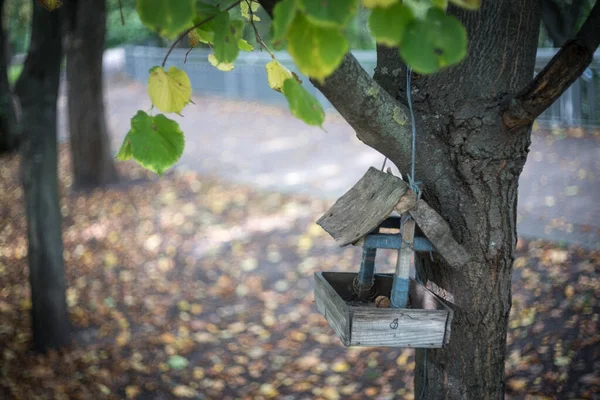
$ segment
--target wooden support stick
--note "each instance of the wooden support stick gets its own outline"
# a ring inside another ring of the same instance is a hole
[[[470,260],[470,256],[466,250],[453,238],[449,224],[433,209],[423,200],[419,199],[415,207],[409,211],[410,215],[415,219],[417,224],[424,234],[431,242],[438,252],[444,259],[444,260],[453,267],[459,268],[464,265]]]

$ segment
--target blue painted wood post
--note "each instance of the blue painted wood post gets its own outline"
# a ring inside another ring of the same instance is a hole
[[[374,283],[375,262],[376,254],[376,248],[370,248],[365,246],[363,249],[362,261],[358,276],[358,280],[356,284],[356,291],[360,300],[367,301]]]

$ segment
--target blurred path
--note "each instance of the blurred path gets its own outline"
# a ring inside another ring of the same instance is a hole
[[[369,166],[381,167],[383,157],[356,139],[354,131],[339,115],[328,113],[324,127],[327,132],[306,125],[292,116],[287,109],[259,104],[196,96],[195,103],[184,110],[184,118],[175,116],[186,135],[186,150],[178,166],[238,182],[248,183],[257,187],[291,193],[302,193],[335,200],[361,177]],[[559,138],[548,134],[534,133],[530,155],[520,181],[519,218],[519,232],[521,236],[541,238],[578,244],[590,248],[600,248],[600,184],[600,136],[582,131],[568,137]],[[129,128],[129,121],[138,109],[149,110],[150,104],[144,85],[126,79],[119,74],[118,56],[108,65],[107,72],[106,108],[113,140],[112,146],[116,151]],[[61,99],[61,137],[66,137],[64,111],[66,101]]]

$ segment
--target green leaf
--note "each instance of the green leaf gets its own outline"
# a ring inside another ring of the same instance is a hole
[[[413,68],[415,72],[423,74],[434,73],[445,67],[456,64],[465,57],[467,50],[467,37],[466,30],[457,18],[445,14],[440,9],[432,8],[427,14],[425,20],[413,20],[405,31],[400,53],[405,62]]]
[[[369,26],[372,33],[375,38],[377,43],[383,44],[391,47],[400,45],[407,26],[414,18],[412,11],[407,7],[401,3],[397,3],[385,8],[378,7],[373,10],[369,19]]]
[[[221,12],[214,19],[215,23],[214,44],[214,55],[220,63],[233,63],[236,59],[239,53],[238,41],[241,39],[244,22],[239,20],[231,20],[229,14],[226,12]]]
[[[309,21],[317,25],[327,27],[344,28],[357,12],[359,4],[359,0],[300,0],[300,7],[305,13]]]
[[[174,112],[178,113],[187,105],[191,98],[192,89],[190,80],[186,73],[172,65],[166,73],[161,66],[156,66],[150,69],[150,74],[148,82],[148,92],[152,102],[160,111],[167,112]]]
[[[364,7],[369,8],[373,8],[380,7],[385,8],[390,6],[400,1],[398,0],[362,0],[362,3]]]
[[[294,59],[300,71],[312,78],[322,81],[334,71],[339,65],[348,49],[348,44],[344,35],[338,29],[327,28],[315,25],[308,21],[302,14],[298,13],[295,18],[288,32],[288,50]]]
[[[284,0],[277,3],[273,11],[273,41],[279,41],[285,39],[288,33],[290,27],[295,18],[298,7],[299,0]]]
[[[133,158],[132,148],[131,147],[131,143],[127,140],[125,140],[119,150],[115,157],[117,159],[121,161],[126,161],[132,158]]]
[[[170,356],[167,362],[168,366],[172,369],[176,370],[180,370],[184,369],[189,365],[189,361],[184,357],[179,355],[174,355]]]
[[[176,163],[183,153],[184,145],[184,136],[177,123],[161,114],[153,117],[140,110],[131,120],[131,128],[125,138],[120,150],[117,155],[117,159],[124,160],[132,158],[145,168],[150,170],[160,175],[167,169]]]
[[[301,85],[293,78],[289,78],[284,81],[283,88],[283,92],[289,104],[290,109],[293,115],[310,125],[322,126],[325,116],[324,110],[319,102]]]
[[[239,39],[238,43],[238,47],[241,51],[245,51],[250,52],[254,50],[254,47],[244,39]]]
[[[174,38],[184,29],[191,24],[191,20],[194,15],[194,0],[179,0],[175,1],[169,0],[137,0],[136,4],[139,17],[142,22],[153,30],[158,32],[159,34],[168,38]]]
[[[214,66],[218,69],[225,72],[228,72],[234,69],[234,64],[230,63],[220,63],[213,54],[209,54],[208,59],[209,63]]]
[[[425,19],[427,14],[429,10],[433,5],[430,0],[425,1],[421,0],[403,0],[402,2],[405,6],[409,7],[415,16],[420,19]]]

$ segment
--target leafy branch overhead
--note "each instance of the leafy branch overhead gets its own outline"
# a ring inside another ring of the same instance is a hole
[[[341,0],[325,2],[321,0],[285,0],[277,2],[272,12],[272,45],[278,48],[287,48],[299,72],[322,84],[340,65],[349,49],[346,32],[361,7],[370,9],[369,29],[377,44],[398,48],[401,58],[415,71],[422,74],[434,73],[443,68],[457,64],[466,56],[467,36],[464,26],[454,17],[445,13],[448,3],[471,10],[478,10],[481,0]],[[180,114],[191,101],[191,84],[186,72],[173,66],[165,71],[165,64],[176,43],[187,37],[191,48],[203,43],[212,49],[208,62],[223,72],[232,71],[240,51],[255,50],[242,36],[247,24],[253,28],[257,43],[271,54],[273,61],[266,65],[268,84],[286,97],[293,115],[310,125],[322,126],[325,115],[322,107],[294,74],[277,61],[254,25],[263,21],[257,16],[260,2],[252,0],[227,1],[223,0],[137,0],[137,10],[141,21],[148,27],[159,34],[174,41],[162,64],[151,69],[148,84],[148,92],[153,106],[162,112]],[[183,152],[183,137],[177,123],[163,115],[153,117],[141,111],[132,120],[132,127],[119,152],[118,159],[132,158],[142,165],[160,174],[175,163]],[[60,1],[41,1],[49,10],[60,6]]]

